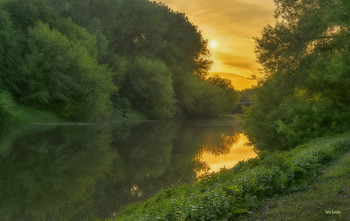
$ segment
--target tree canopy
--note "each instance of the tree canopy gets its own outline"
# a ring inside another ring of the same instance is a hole
[[[275,25],[265,27],[260,38],[256,39],[256,52],[258,60],[264,67],[265,76],[256,92],[256,98],[252,106],[246,113],[248,135],[257,146],[262,149],[289,148],[315,137],[334,134],[347,130],[350,126],[350,74],[349,65],[350,59],[349,55],[350,37],[350,3],[346,0],[327,1],[317,0],[275,0],[276,6],[275,15],[276,21]]]

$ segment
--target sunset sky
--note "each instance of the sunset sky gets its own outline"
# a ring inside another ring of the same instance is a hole
[[[257,74],[260,67],[257,63],[254,51],[255,43],[252,37],[259,37],[264,26],[274,23],[273,15],[274,5],[273,0],[178,0],[159,0],[156,2],[163,2],[171,8],[176,11],[184,12],[188,16],[189,20],[201,30],[204,38],[208,40],[208,46],[212,54],[211,58],[214,62],[210,72],[223,72],[225,77],[230,78],[237,89],[249,88],[253,82],[246,79],[243,77],[249,77],[253,74]]]

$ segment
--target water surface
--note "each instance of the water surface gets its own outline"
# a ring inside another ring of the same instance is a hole
[[[163,189],[196,182],[197,177],[207,171],[217,171],[223,167],[230,168],[240,160],[256,156],[251,146],[245,145],[248,141],[233,119],[220,121],[195,121],[183,123],[159,122],[122,125],[124,124],[94,125],[90,124],[44,125],[32,125],[21,127],[3,128],[0,133],[0,220],[85,220],[89,218],[107,218],[112,217],[129,204],[147,199]]]

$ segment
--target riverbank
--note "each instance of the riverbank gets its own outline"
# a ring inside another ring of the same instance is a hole
[[[5,110],[0,110],[0,125],[13,125],[36,124],[62,125],[60,124],[68,125],[75,125],[84,124],[97,123],[95,121],[73,122],[63,118],[57,115],[52,112],[45,110],[41,110],[28,107],[11,101],[4,109]],[[112,114],[108,122],[116,123],[117,122],[122,122],[126,123],[131,122],[141,122],[150,121],[150,118],[141,113],[137,111],[131,110],[123,116],[124,112],[122,111],[115,110]]]
[[[60,122],[64,121],[62,118],[49,111],[39,110],[27,107],[26,106],[14,103],[10,103],[7,107],[2,110],[0,110],[0,125],[17,125],[24,124],[42,122],[40,123],[55,122]]]
[[[350,149],[350,134],[335,137],[321,138],[300,146],[288,152],[272,153],[266,153],[257,158],[242,162],[237,165],[232,169],[223,171],[205,177],[195,185],[188,185],[173,189],[164,190],[155,196],[141,203],[132,205],[127,208],[119,214],[114,220],[205,220],[207,219],[212,220],[232,219],[240,217],[247,217],[248,214],[254,214],[256,210],[264,205],[267,199],[274,198],[306,189],[310,183],[314,183],[323,173],[326,167],[340,157]]]
[[[268,221],[283,220],[313,220],[317,221],[328,220],[350,220],[350,151],[348,153],[335,162],[329,167],[325,169],[324,174],[316,182],[312,184],[304,191],[268,200],[264,206],[250,217],[245,220],[264,220]]]

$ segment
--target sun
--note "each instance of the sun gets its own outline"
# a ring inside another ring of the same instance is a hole
[[[208,48],[213,50],[218,48],[219,44],[216,40],[209,40],[208,46],[210,47]]]

